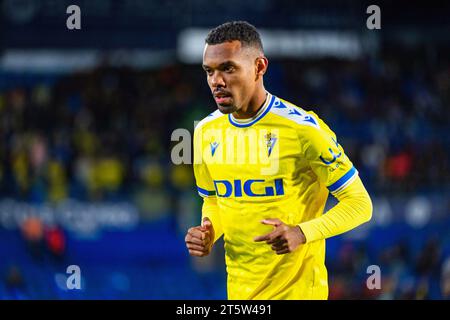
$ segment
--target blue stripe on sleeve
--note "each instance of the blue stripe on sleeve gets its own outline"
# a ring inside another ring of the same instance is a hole
[[[354,176],[357,172],[358,171],[354,168],[356,167],[352,167],[347,173],[338,180],[328,187],[329,191],[332,192],[336,191],[337,190],[341,187]]]
[[[212,196],[216,195],[216,192],[214,191],[209,191],[205,189],[198,187],[197,188],[197,189],[200,195],[205,196]]]

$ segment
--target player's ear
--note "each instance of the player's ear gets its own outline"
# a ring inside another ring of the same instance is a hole
[[[268,59],[264,56],[260,56],[256,58],[255,63],[256,73],[256,77],[257,79],[263,76],[265,73],[267,69],[268,65]]]

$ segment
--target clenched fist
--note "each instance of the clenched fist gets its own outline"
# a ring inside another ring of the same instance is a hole
[[[214,229],[210,220],[206,217],[202,220],[202,225],[190,228],[187,233],[185,238],[185,242],[188,249],[190,255],[195,256],[201,257],[206,256],[210,253],[213,245],[215,236]]]

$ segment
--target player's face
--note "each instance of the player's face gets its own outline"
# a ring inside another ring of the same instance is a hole
[[[214,45],[206,45],[203,57],[203,68],[207,74],[207,81],[217,105],[220,111],[225,114],[232,113],[242,108],[242,106],[247,105],[255,92],[256,82],[256,74],[254,50],[250,48],[242,48],[240,41],[232,41]]]

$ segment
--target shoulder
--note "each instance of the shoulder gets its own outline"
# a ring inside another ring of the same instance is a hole
[[[302,127],[309,128],[313,128],[320,129],[322,121],[315,113],[311,111],[307,111],[281,98],[275,97],[275,100],[271,108],[271,113],[280,116],[297,129],[301,129]]]
[[[218,109],[211,113],[200,121],[199,121],[195,127],[195,130],[196,132],[212,124],[219,119],[225,115],[222,113]]]

